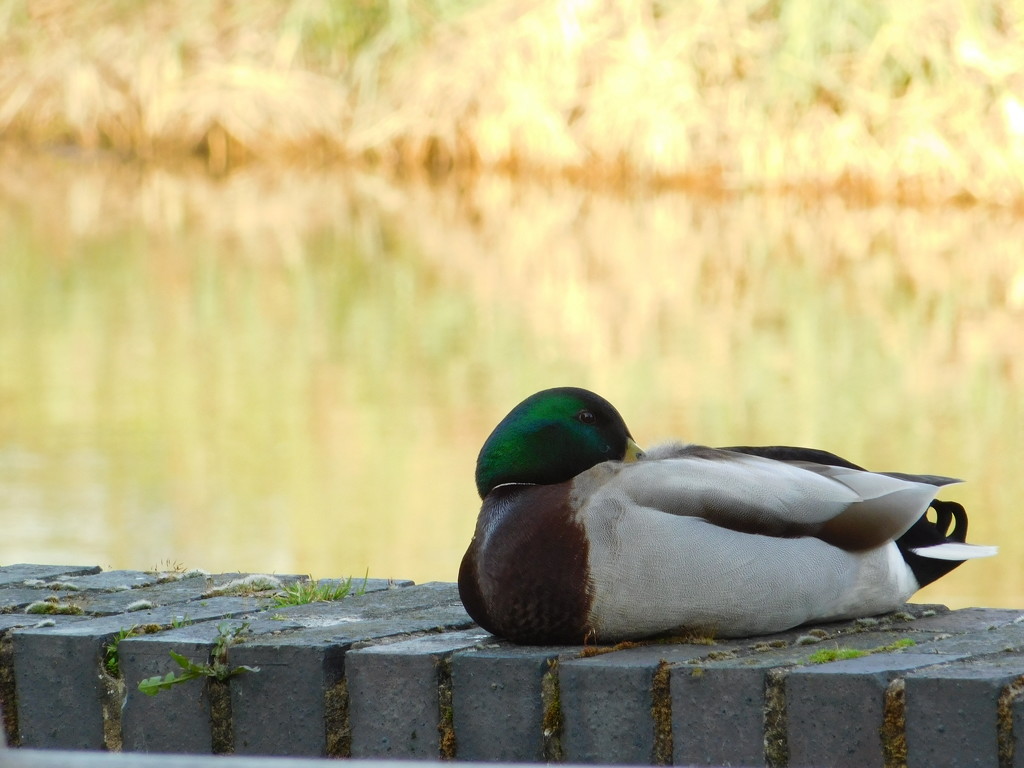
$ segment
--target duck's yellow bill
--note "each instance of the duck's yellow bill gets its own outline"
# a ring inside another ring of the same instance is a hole
[[[626,449],[623,459],[626,462],[635,462],[644,455],[644,452],[632,438],[628,438]]]

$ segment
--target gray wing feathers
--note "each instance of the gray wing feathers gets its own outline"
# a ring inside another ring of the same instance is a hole
[[[814,536],[846,550],[862,550],[881,545],[900,536],[919,519],[937,493],[939,484],[833,466],[780,461],[699,446],[677,444],[650,450],[645,460],[623,466],[597,493],[621,495],[620,503],[641,506],[673,515],[700,517],[711,523],[737,531],[783,537]],[[942,477],[943,484],[956,481]]]

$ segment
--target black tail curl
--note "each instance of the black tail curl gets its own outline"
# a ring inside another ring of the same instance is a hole
[[[900,552],[922,587],[945,575],[960,565],[964,561],[931,559],[917,554],[912,550],[950,542],[965,543],[968,525],[967,515],[963,506],[957,502],[935,499],[929,504],[935,515],[935,521],[928,520],[928,514],[924,515],[905,533],[896,542]]]

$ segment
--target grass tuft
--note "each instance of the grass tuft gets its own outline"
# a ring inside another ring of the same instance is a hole
[[[869,649],[840,648],[822,649],[808,657],[807,662],[814,664],[822,664],[840,660],[858,658],[878,653],[883,653],[897,651],[916,645],[915,641],[910,638],[902,638],[889,644]]]
[[[357,596],[365,594],[368,572],[361,583],[353,592],[353,577],[338,581],[312,580],[294,583],[285,587],[282,591],[275,596],[275,607],[282,607],[340,600],[352,594]]]

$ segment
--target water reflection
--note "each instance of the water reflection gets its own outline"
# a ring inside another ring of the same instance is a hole
[[[1012,515],[1021,492],[1024,272],[1019,251],[1024,222],[994,210],[852,209],[837,201],[750,198],[710,201],[671,195],[619,197],[489,179],[462,186],[393,185],[374,177],[268,168],[245,170],[224,179],[95,161],[7,157],[0,179],[0,236],[4,245],[0,306],[0,561],[78,562],[147,569],[167,560],[205,568],[453,580],[477,511],[471,476],[476,450],[491,427],[522,396],[542,387],[570,382],[596,389],[617,404],[641,443],[675,435],[710,443],[791,443],[823,446],[872,467],[951,474],[971,480],[947,494],[969,506],[974,540],[1003,546],[1000,558],[968,564],[921,597],[956,604],[1024,604],[1024,540]]]

